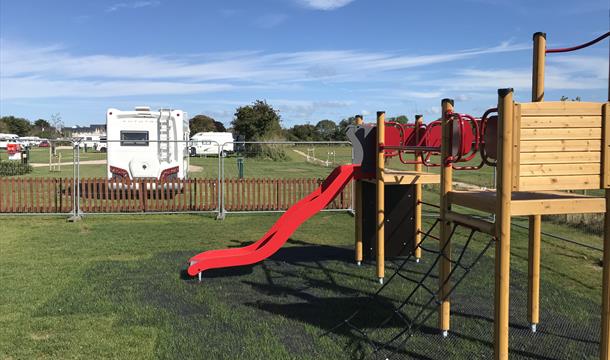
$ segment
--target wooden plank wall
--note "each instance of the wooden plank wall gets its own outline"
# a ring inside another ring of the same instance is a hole
[[[602,178],[602,160],[604,156],[602,149],[607,150],[607,146],[603,146],[604,138],[604,128],[603,103],[561,101],[559,102],[544,102],[515,104],[515,125],[519,130],[515,135],[515,144],[513,175],[513,191],[566,190],[598,189],[603,187]]]

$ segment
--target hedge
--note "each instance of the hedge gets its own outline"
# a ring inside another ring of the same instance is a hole
[[[21,162],[17,161],[0,161],[0,177],[5,176],[12,176],[21,175],[29,173],[33,171],[33,169],[31,165],[22,164]]]

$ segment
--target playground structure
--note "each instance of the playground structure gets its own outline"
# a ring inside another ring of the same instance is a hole
[[[431,234],[432,229],[424,233],[421,228],[422,184],[440,183],[439,217],[434,226],[440,226],[438,263],[438,326],[444,337],[450,332],[452,266],[461,264],[452,258],[452,237],[457,226],[470,229],[469,243],[475,231],[486,234],[495,242],[494,337],[494,359],[507,360],[509,355],[509,308],[511,216],[525,216],[529,217],[528,298],[528,320],[534,333],[538,329],[540,308],[540,240],[542,215],[581,213],[604,213],[601,337],[599,359],[610,360],[610,151],[610,102],[544,102],[544,71],[546,54],[578,50],[596,43],[609,36],[610,32],[583,45],[562,49],[546,49],[546,34],[534,33],[532,102],[520,103],[513,101],[513,89],[499,89],[497,108],[490,109],[480,118],[455,112],[453,99],[441,100],[441,118],[424,126],[422,116],[416,117],[416,123],[403,125],[385,121],[385,112],[378,112],[376,124],[365,124],[359,115],[348,135],[354,146],[354,164],[337,167],[320,187],[287,211],[258,242],[243,248],[207,251],[189,259],[188,275],[195,276],[208,269],[251,264],[261,261],[279,249],[302,223],[325,206],[353,178],[356,191],[355,261],[360,265],[366,253],[375,257],[377,279],[384,284],[386,248],[388,244],[399,241],[401,246],[395,255],[403,255],[404,250],[416,259],[422,258],[420,243]],[[496,190],[453,190],[453,170],[478,170],[483,166],[496,166]],[[400,223],[410,229],[410,242],[395,235],[386,236],[386,229],[393,220],[394,208],[400,209],[406,203],[388,204],[387,192],[393,185],[398,187],[396,194],[412,191],[407,202],[412,211],[408,216],[413,221]],[[367,245],[367,222],[371,221],[365,201],[372,190],[375,194],[374,229],[375,245]],[[413,171],[398,171],[386,168],[386,158],[397,157],[405,164],[413,164]],[[454,210],[453,205],[493,215],[493,220]],[[588,196],[567,192],[573,190],[604,190],[604,197]],[[422,172],[422,165],[440,167],[440,174]],[[480,165],[459,165],[474,159],[478,153],[482,159]],[[440,155],[440,163],[432,163],[436,155]],[[341,325],[348,324],[354,314]]]

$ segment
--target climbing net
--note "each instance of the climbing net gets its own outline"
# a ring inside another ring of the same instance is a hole
[[[422,258],[431,260],[430,265],[425,272],[407,271],[407,265],[415,265],[414,256],[415,251],[411,252],[400,264],[384,285],[371,295],[367,301],[342,322],[327,331],[324,335],[346,330],[359,339],[360,345],[368,343],[368,349],[362,349],[366,357],[388,359],[404,352],[406,343],[431,319],[439,305],[449,297],[488,250],[494,242],[494,237],[484,243],[482,248],[472,252],[469,256],[465,256],[472,244],[476,230],[471,229],[455,260],[446,255],[450,241],[437,248],[428,245],[431,239],[440,240],[431,233],[440,222],[438,218],[424,235],[417,248],[432,256]],[[452,268],[444,282],[440,284],[434,270],[442,258],[451,262]],[[399,300],[393,299],[391,288],[402,290],[409,289],[407,296]],[[458,223],[451,228],[449,239],[454,236]],[[391,328],[399,329],[395,334],[388,334]],[[448,287],[448,291],[442,294],[440,289]]]

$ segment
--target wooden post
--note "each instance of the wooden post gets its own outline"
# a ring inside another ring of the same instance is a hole
[[[602,295],[602,324],[600,344],[600,360],[610,360],[610,189],[605,189],[606,211],[604,217],[604,231],[603,260]]]
[[[510,274],[510,240],[511,218],[511,202],[512,186],[511,182],[513,121],[513,89],[501,89],[497,91],[499,96],[498,105],[499,122],[498,127],[498,174],[497,178],[496,231],[495,262],[495,293],[494,344],[494,360],[507,360],[509,347],[509,296]]]
[[[540,245],[541,215],[533,215],[529,217],[529,234],[528,289],[528,318],[532,332],[536,332],[536,328],[539,321],[539,301],[540,269]],[[533,64],[532,87],[532,102],[542,102],[544,99],[544,78],[545,66],[546,34],[539,32],[534,34],[533,39]]]
[[[539,303],[540,281],[540,260],[541,228],[541,215],[533,215],[529,217],[529,242],[528,277],[528,286],[529,290],[528,295],[528,320],[530,324],[532,332],[536,332],[536,328],[539,321]]]
[[[414,228],[415,233],[414,236],[415,256],[416,262],[420,261],[422,252],[420,247],[418,247],[421,242],[421,233],[422,223],[421,219],[422,211],[422,184],[418,182],[415,185],[415,198],[414,221]],[[415,115],[415,134],[416,144],[418,144],[420,140],[419,128],[423,123],[423,115]],[[422,163],[415,163],[415,172],[422,172]],[[422,153],[415,151],[415,160],[416,162],[420,160],[420,154]]]
[[[362,227],[362,223],[363,219],[362,214],[363,210],[362,203],[362,180],[356,179],[355,182],[355,260],[358,266],[360,266],[363,260],[363,248]],[[355,125],[363,125],[363,120],[362,115],[356,115],[355,120]]]
[[[450,242],[451,228],[451,222],[446,219],[446,215],[451,209],[448,194],[452,189],[452,165],[449,161],[452,153],[452,120],[446,115],[453,112],[454,101],[451,99],[443,99],[441,103],[442,131],[441,156],[441,173],[440,196],[440,219],[441,220],[439,249],[444,249],[443,256],[440,261],[439,276],[439,286],[441,302],[439,308],[439,327],[444,337],[446,337],[450,328],[450,300],[448,296],[451,287],[448,278],[451,271],[451,246]]]
[[[377,232],[377,250],[376,248],[377,276],[380,284],[383,284],[384,275],[385,247],[385,233],[384,229],[385,215],[385,184],[383,178],[385,162],[384,152],[383,148],[385,136],[385,112],[377,112],[377,156],[376,187],[377,189],[376,196]]]
[[[545,62],[546,40],[546,33],[538,32],[533,35],[533,62],[532,93],[532,102],[544,101],[544,84]]]
[[[600,350],[600,360],[610,360],[610,213],[610,189],[605,188],[605,201],[606,205],[604,217],[603,255],[602,264],[603,268],[602,281],[602,312],[601,327]],[[604,106],[604,117],[608,119],[608,106]],[[610,101],[610,76],[609,74],[608,85],[608,101]],[[606,176],[609,169],[605,168],[602,176]],[[609,126],[606,120],[604,121],[603,127]],[[608,139],[605,139],[604,143],[607,143]],[[602,133],[606,133],[605,128]]]

